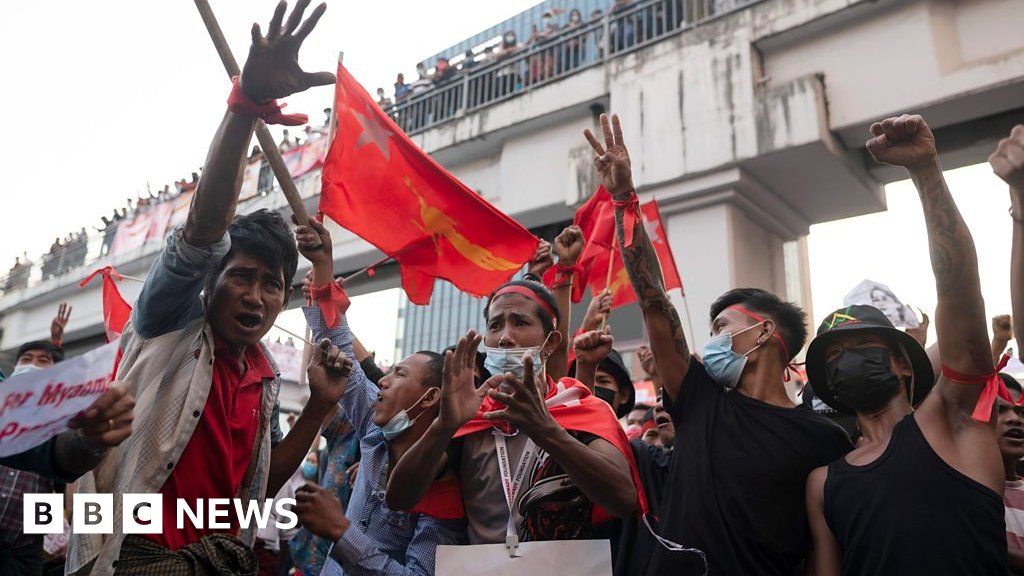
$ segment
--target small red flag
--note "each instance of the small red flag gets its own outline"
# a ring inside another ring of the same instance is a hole
[[[84,279],[79,285],[83,287],[89,283],[96,275],[102,275],[102,298],[104,324],[108,343],[120,337],[133,309],[124,299],[117,288],[116,282],[121,280],[122,276],[111,266],[106,266],[93,272]]]
[[[581,268],[585,269],[585,281],[581,281],[580,285],[586,284],[595,296],[608,287],[612,295],[612,308],[617,308],[637,301],[621,256],[621,252],[614,239],[614,208],[608,195],[601,187],[595,194],[580,210],[586,209],[585,218],[591,232],[586,236],[587,244],[579,260]],[[684,289],[667,238],[656,200],[652,200],[639,206],[644,226],[660,262],[666,290]],[[583,228],[577,211],[576,223]],[[612,266],[609,283],[608,265]]]
[[[337,130],[325,163],[320,208],[337,222],[395,259],[401,266],[403,287],[412,303],[428,305],[436,277],[446,279],[462,290],[476,296],[484,296],[509,279],[536,253],[537,240],[530,232],[484,200],[417,147],[373,100],[343,66],[339,65],[335,99]]]

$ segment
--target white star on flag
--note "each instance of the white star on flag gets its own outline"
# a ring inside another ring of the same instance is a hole
[[[363,129],[356,142],[356,149],[372,144],[382,153],[386,160],[390,160],[389,140],[393,134],[378,122],[370,111],[365,115],[359,112],[351,110]]]

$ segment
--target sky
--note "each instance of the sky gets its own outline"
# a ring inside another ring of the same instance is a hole
[[[0,92],[0,109],[6,110],[4,138],[0,139],[0,171],[4,179],[0,219],[0,275],[24,249],[35,260],[56,237],[98,222],[127,199],[187,176],[202,164],[210,141],[224,111],[229,84],[192,1],[163,2],[53,0],[49,2],[19,2],[6,6],[0,24],[0,70],[6,88]],[[482,3],[474,0],[397,1],[387,4],[335,0],[299,53],[305,70],[335,70],[338,51],[344,51],[346,65],[371,93],[378,86],[390,88],[398,71],[414,78],[415,62],[533,5],[535,0],[508,0]],[[920,207],[908,181],[887,187],[888,212],[813,226],[809,239],[814,326],[862,279],[869,278],[888,284],[902,300],[932,313],[935,297]],[[1005,189],[985,165],[950,172],[950,185],[978,244],[986,302],[990,313],[1009,312],[1008,267],[1010,228]],[[391,291],[354,299],[352,325],[379,357],[391,361],[398,293]],[[238,62],[244,61],[252,22],[259,21],[265,30],[276,2],[272,0],[210,0]],[[312,122],[322,122],[333,88],[322,87],[288,98],[289,110],[309,113]],[[294,311],[281,319],[282,325],[301,331],[302,319]]]

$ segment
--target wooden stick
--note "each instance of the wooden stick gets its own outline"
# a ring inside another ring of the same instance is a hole
[[[298,221],[304,223],[309,221],[310,217],[300,196],[293,180],[274,139],[268,128],[262,119],[256,119],[255,132],[260,145],[279,183],[291,209]],[[240,75],[240,70],[227,42],[207,0],[193,0],[200,14],[228,75],[230,78]]]
[[[287,329],[286,329],[276,323],[272,326],[289,335],[302,341],[306,344],[312,347],[318,346],[310,340]]]
[[[358,271],[351,274],[349,276],[343,277],[343,282],[347,283],[353,279],[362,275],[369,271],[371,269],[384,264],[388,262],[394,258],[390,256],[388,256],[383,259],[363,268]]]

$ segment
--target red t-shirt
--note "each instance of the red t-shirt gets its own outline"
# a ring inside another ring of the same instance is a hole
[[[209,520],[207,500],[211,498],[235,498],[253,456],[255,439],[258,429],[264,379],[275,378],[275,373],[259,346],[248,346],[244,355],[246,369],[243,376],[238,359],[215,334],[213,378],[208,398],[194,432],[172,472],[161,489],[163,497],[163,533],[144,535],[149,539],[172,550],[176,550],[197,541],[205,535],[217,532],[233,532],[238,526],[233,504],[229,505],[227,517],[219,516],[218,521],[229,521],[232,527],[229,531],[208,529]],[[204,529],[196,529],[186,513],[182,530],[177,529],[176,499],[184,499],[195,512],[198,500],[203,500]]]

